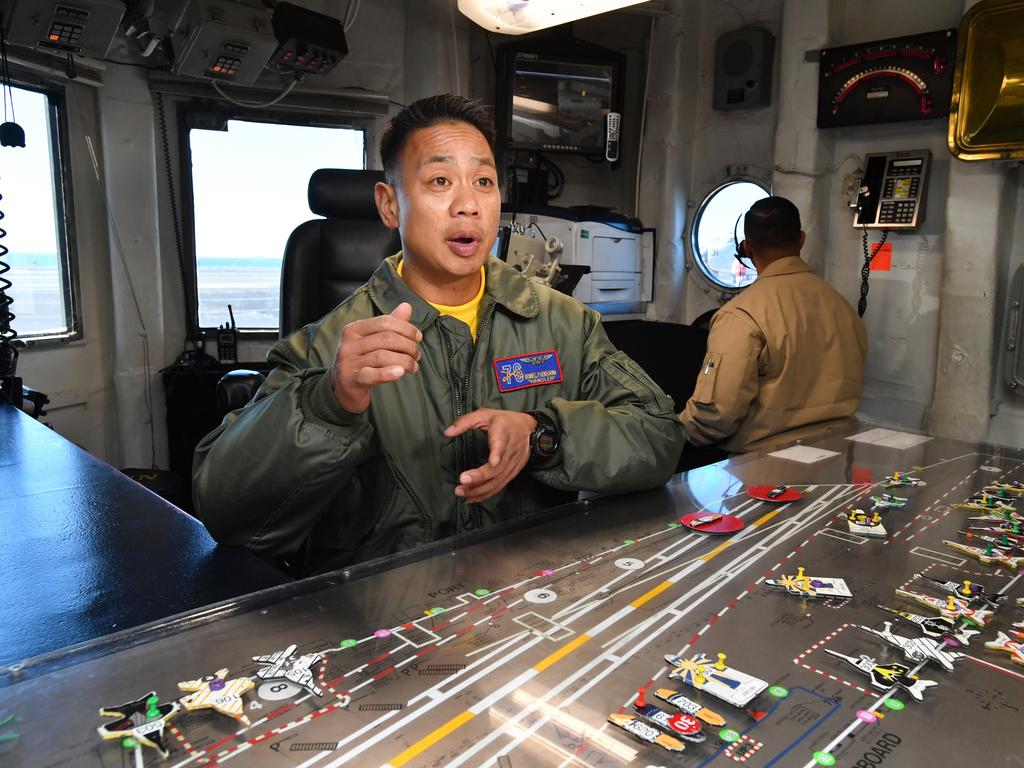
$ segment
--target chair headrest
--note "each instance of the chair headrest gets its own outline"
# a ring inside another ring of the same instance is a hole
[[[384,171],[372,170],[319,169],[311,175],[308,186],[308,202],[310,210],[315,214],[329,218],[377,219],[378,215],[374,197],[374,187],[376,183],[384,181]]]

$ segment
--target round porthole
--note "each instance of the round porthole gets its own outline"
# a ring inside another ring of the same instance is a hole
[[[692,231],[692,248],[696,263],[703,274],[717,286],[738,291],[753,282],[757,276],[755,270],[742,264],[734,258],[737,242],[743,240],[743,216],[753,203],[770,195],[769,191],[759,183],[744,179],[730,181],[713,190],[704,200],[698,209]]]

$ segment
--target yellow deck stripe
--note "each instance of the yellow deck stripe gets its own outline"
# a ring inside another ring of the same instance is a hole
[[[588,635],[582,634],[533,666],[533,669],[538,672],[542,672],[592,638]]]
[[[475,715],[467,710],[450,720],[442,726],[430,733],[395,757],[386,763],[394,768],[399,768],[472,719]]]
[[[753,527],[759,527],[773,518],[778,514],[779,510],[775,510],[766,514],[762,517],[753,523]]]
[[[715,557],[731,545],[732,542],[726,541],[719,545],[713,550],[707,554],[699,558],[701,560],[705,562],[709,561]]]
[[[666,589],[673,585],[673,582],[665,581],[660,584],[629,604],[632,608],[638,608],[652,599]]]

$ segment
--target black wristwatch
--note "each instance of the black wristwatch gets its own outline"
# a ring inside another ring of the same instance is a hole
[[[543,463],[551,459],[557,451],[560,443],[559,429],[552,419],[545,413],[541,411],[530,411],[529,414],[535,418],[538,424],[530,436],[531,464]]]

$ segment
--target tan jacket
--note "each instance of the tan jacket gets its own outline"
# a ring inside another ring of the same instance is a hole
[[[848,302],[825,281],[813,273],[801,257],[782,258],[767,266],[754,283],[716,312],[711,325],[707,354],[692,396],[679,416],[691,443],[699,445],[718,443],[727,451],[740,452],[769,447],[851,421],[861,397],[868,344],[866,327]]]

